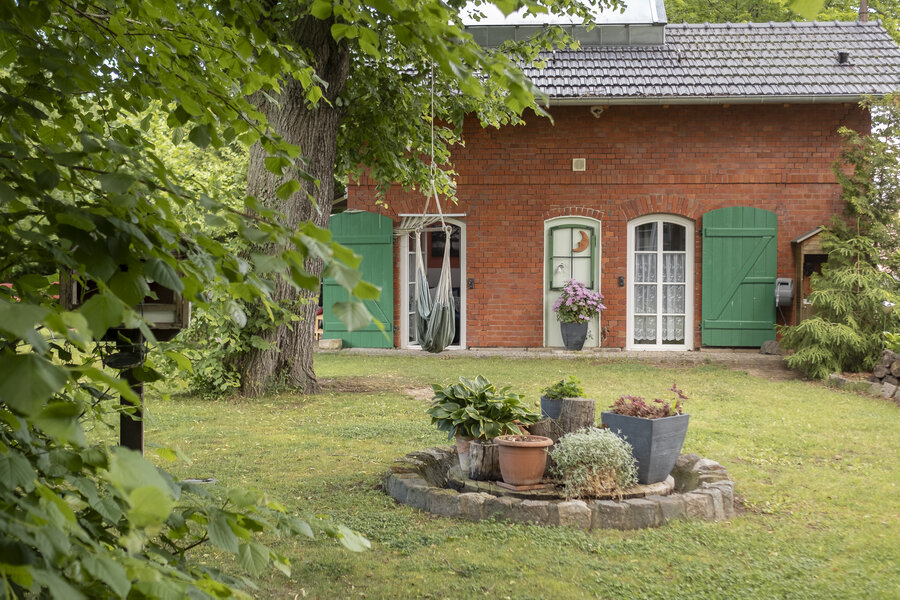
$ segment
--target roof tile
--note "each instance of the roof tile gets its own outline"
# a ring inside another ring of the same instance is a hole
[[[559,51],[547,54],[547,69],[528,69],[533,82],[553,98],[623,99],[648,97],[667,98],[764,96],[785,97],[804,95],[846,96],[879,95],[900,89],[900,49],[878,23],[850,22],[800,23],[707,24],[671,24],[666,27],[665,46],[584,46],[576,51]],[[836,57],[839,50],[850,52],[850,65],[840,65]]]

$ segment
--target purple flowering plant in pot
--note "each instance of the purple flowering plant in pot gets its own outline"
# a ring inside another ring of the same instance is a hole
[[[587,337],[589,321],[607,307],[602,303],[603,295],[598,291],[591,290],[583,283],[575,279],[571,279],[565,282],[561,294],[552,307],[559,321],[564,344],[567,350],[581,350]]]

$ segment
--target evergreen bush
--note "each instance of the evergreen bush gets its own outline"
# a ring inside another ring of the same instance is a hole
[[[873,118],[872,135],[862,135],[846,128],[840,129],[846,145],[841,160],[834,165],[834,172],[842,187],[845,204],[845,218],[835,217],[823,232],[823,247],[829,256],[820,274],[812,276],[812,291],[808,298],[815,310],[814,315],[794,326],[781,328],[783,347],[795,351],[786,358],[788,366],[801,370],[810,378],[821,379],[836,371],[871,371],[885,345],[884,331],[900,331],[900,312],[885,312],[886,303],[900,303],[900,287],[897,275],[900,264],[900,228],[897,221],[900,208],[900,151],[894,142],[900,134],[900,95],[891,95],[876,103],[867,103]]]

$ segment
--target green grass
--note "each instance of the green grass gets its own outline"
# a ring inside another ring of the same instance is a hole
[[[217,477],[220,486],[254,486],[301,513],[327,513],[369,537],[374,549],[356,555],[329,541],[282,540],[278,547],[292,557],[293,573],[289,579],[277,573],[261,578],[257,597],[274,598],[790,598],[900,598],[900,428],[900,409],[894,404],[798,381],[774,382],[713,365],[669,370],[626,361],[376,356],[329,354],[316,357],[316,369],[328,391],[315,397],[280,396],[254,401],[148,400],[147,442],[181,448],[193,461],[166,466],[179,477]],[[435,517],[395,503],[378,489],[381,477],[394,459],[408,452],[448,442],[428,423],[423,387],[481,373],[498,384],[510,384],[536,402],[540,389],[570,373],[582,379],[587,395],[598,400],[598,411],[623,393],[663,398],[674,381],[691,397],[685,407],[692,417],[684,450],[717,460],[727,467],[746,509],[738,517],[723,523],[681,522],[653,530],[589,532],[491,522],[474,523]],[[196,559],[220,563],[222,558],[200,548]],[[404,392],[419,389],[418,398]]]

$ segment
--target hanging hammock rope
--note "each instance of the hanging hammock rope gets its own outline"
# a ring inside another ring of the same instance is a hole
[[[452,293],[450,267],[450,252],[452,228],[445,223],[435,183],[434,141],[434,69],[432,64],[431,71],[431,148],[430,185],[445,238],[443,260],[439,280],[432,297],[428,284],[427,273],[422,254],[421,236],[431,198],[427,196],[421,222],[415,231],[416,272],[415,277],[415,327],[417,339],[424,350],[435,353],[441,352],[452,342],[455,335],[455,304]]]

